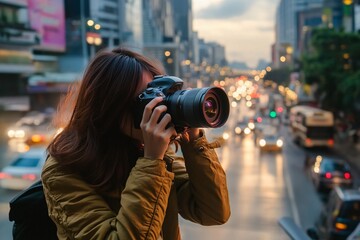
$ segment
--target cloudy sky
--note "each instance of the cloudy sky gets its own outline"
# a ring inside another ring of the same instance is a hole
[[[275,12],[280,0],[193,0],[193,29],[198,32],[200,38],[204,38],[206,42],[215,41],[225,46],[227,61],[242,61],[247,63],[251,67],[255,67],[260,59],[264,59],[270,62],[271,54],[271,45],[275,40],[275,35],[274,31],[275,23]]]

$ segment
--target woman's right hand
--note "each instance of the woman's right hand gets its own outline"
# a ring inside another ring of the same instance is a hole
[[[177,133],[175,129],[171,123],[171,118],[170,114],[166,113],[167,107],[164,105],[157,105],[164,99],[161,97],[157,97],[149,102],[146,106],[144,110],[142,120],[140,124],[140,129],[141,127],[144,143],[144,157],[152,159],[163,159],[165,153],[172,138],[176,137]],[[159,120],[160,116],[165,113],[163,117]]]

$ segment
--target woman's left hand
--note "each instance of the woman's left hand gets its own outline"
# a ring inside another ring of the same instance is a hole
[[[184,139],[189,142],[190,141],[192,141],[200,137],[200,129],[198,128],[186,128],[182,134],[181,138]]]

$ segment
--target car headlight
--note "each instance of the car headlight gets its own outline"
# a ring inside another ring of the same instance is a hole
[[[251,132],[250,128],[246,128],[245,127],[244,132],[246,135],[251,133]]]
[[[282,147],[283,145],[283,141],[280,139],[279,138],[276,142],[276,144],[278,147]]]
[[[23,130],[16,130],[14,135],[15,135],[16,138],[24,138],[25,136],[25,131]]]
[[[228,140],[230,136],[229,133],[225,132],[224,132],[222,136],[224,140]]]
[[[241,134],[242,131],[240,127],[236,127],[235,130],[236,135],[237,134]]]
[[[252,122],[251,121],[248,125],[248,127],[252,130],[254,130],[255,126],[256,125]]]
[[[266,143],[265,139],[260,139],[259,141],[259,145],[262,147],[263,147],[267,144]]]
[[[15,137],[15,131],[13,130],[9,130],[7,133],[8,137],[11,138]]]

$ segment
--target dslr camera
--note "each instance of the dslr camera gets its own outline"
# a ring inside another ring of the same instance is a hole
[[[148,84],[146,89],[141,93],[137,97],[134,108],[134,124],[136,128],[140,128],[140,124],[145,106],[153,99],[157,97],[162,97],[163,101],[159,104],[163,104],[167,106],[167,111],[171,116],[173,123],[177,132],[182,132],[185,127],[198,128],[215,128],[223,126],[229,117],[229,100],[224,90],[218,87],[214,87],[198,88],[186,90],[182,90],[183,82],[180,78],[173,76],[164,76],[160,75],[154,77],[153,81]]]

